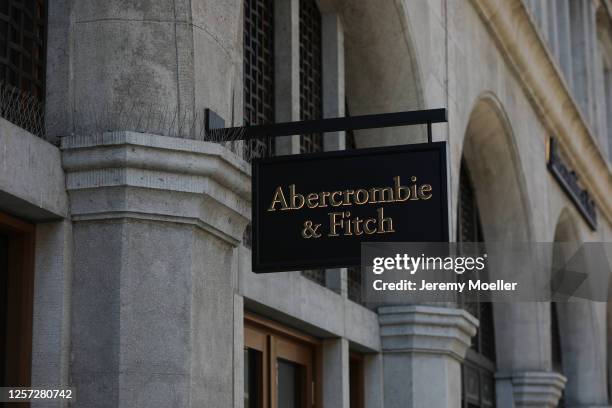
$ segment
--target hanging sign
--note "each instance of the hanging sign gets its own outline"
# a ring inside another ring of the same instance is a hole
[[[360,265],[361,242],[448,242],[448,220],[446,142],[430,143],[255,159],[253,163],[252,180],[253,197],[252,208],[252,235],[253,271],[258,273],[267,272],[343,267]]]

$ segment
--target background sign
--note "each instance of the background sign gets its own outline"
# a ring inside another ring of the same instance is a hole
[[[360,265],[361,242],[448,242],[448,223],[446,142],[431,143],[275,157],[254,160],[252,175],[253,200],[252,205],[252,230],[253,272],[268,272],[340,267]]]

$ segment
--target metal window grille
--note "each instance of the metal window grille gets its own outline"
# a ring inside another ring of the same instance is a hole
[[[472,338],[471,349],[462,368],[462,407],[491,407],[495,406],[494,391],[494,380],[493,376],[495,357],[495,346],[492,303],[488,302],[467,302],[461,301],[461,307],[480,320],[480,326],[476,335]],[[484,242],[474,188],[466,164],[462,161],[460,173],[459,199],[457,233],[457,242]]]
[[[243,75],[244,81],[244,125],[248,126],[274,123],[274,11],[273,6],[274,0],[244,0],[244,71]],[[245,142],[245,157],[264,157],[273,154],[273,137],[266,140],[254,139]]]
[[[1,0],[0,6],[0,116],[42,137],[45,88],[46,24],[46,0]]]
[[[315,0],[300,0],[299,10],[300,62],[300,115],[302,120],[320,119],[322,115],[322,65],[321,14]],[[323,150],[322,135],[317,133],[301,135],[300,142],[300,153],[318,152]]]

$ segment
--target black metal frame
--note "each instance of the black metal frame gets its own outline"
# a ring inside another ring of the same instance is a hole
[[[311,153],[263,158],[255,158],[252,163],[252,187],[253,203],[257,202],[259,189],[257,185],[258,175],[258,163],[273,161],[294,160],[304,157],[311,158],[345,156],[356,156],[395,151],[403,149],[412,151],[426,149],[446,149],[445,142],[433,142],[431,125],[435,123],[444,123],[448,121],[446,108],[397,112],[300,121],[288,122],[241,127],[219,128],[223,121],[212,110],[206,109],[205,128],[207,132],[213,129],[233,135],[238,135],[235,140],[242,140],[246,141],[262,138],[271,138],[296,135],[318,133],[325,134],[331,132],[418,125],[427,125],[428,144],[412,144],[364,149]],[[332,263],[323,261],[315,265],[310,266],[325,268],[356,266],[360,266],[360,259],[342,259]],[[252,243],[253,265],[258,264],[258,248],[255,234],[259,229],[258,220],[255,216],[255,206],[252,206],[252,222],[253,236]],[[296,270],[295,264],[273,264],[265,268],[266,272]],[[444,160],[442,174],[447,178],[447,164]],[[444,221],[444,225],[448,224],[448,213],[440,214]],[[444,201],[447,201],[447,192],[445,187],[442,192]],[[445,242],[450,238],[446,229]]]
[[[279,123],[246,127],[239,138],[241,140],[248,140],[256,138],[276,137],[296,135],[308,133],[322,133],[365,129],[420,125],[427,125],[428,135],[428,143],[432,142],[431,125],[435,123],[443,123],[448,121],[446,108],[398,112],[322,119]],[[222,129],[232,133],[239,133],[240,127]],[[212,129],[209,123],[207,129]]]

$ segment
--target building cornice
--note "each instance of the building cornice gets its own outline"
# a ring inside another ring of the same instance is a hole
[[[472,0],[483,21],[496,40],[504,55],[516,72],[528,97],[549,133],[555,135],[562,149],[568,153],[569,163],[579,175],[582,182],[594,198],[602,218],[612,224],[612,169],[600,150],[593,132],[572,95],[560,69],[532,21],[528,11],[522,0]]]

